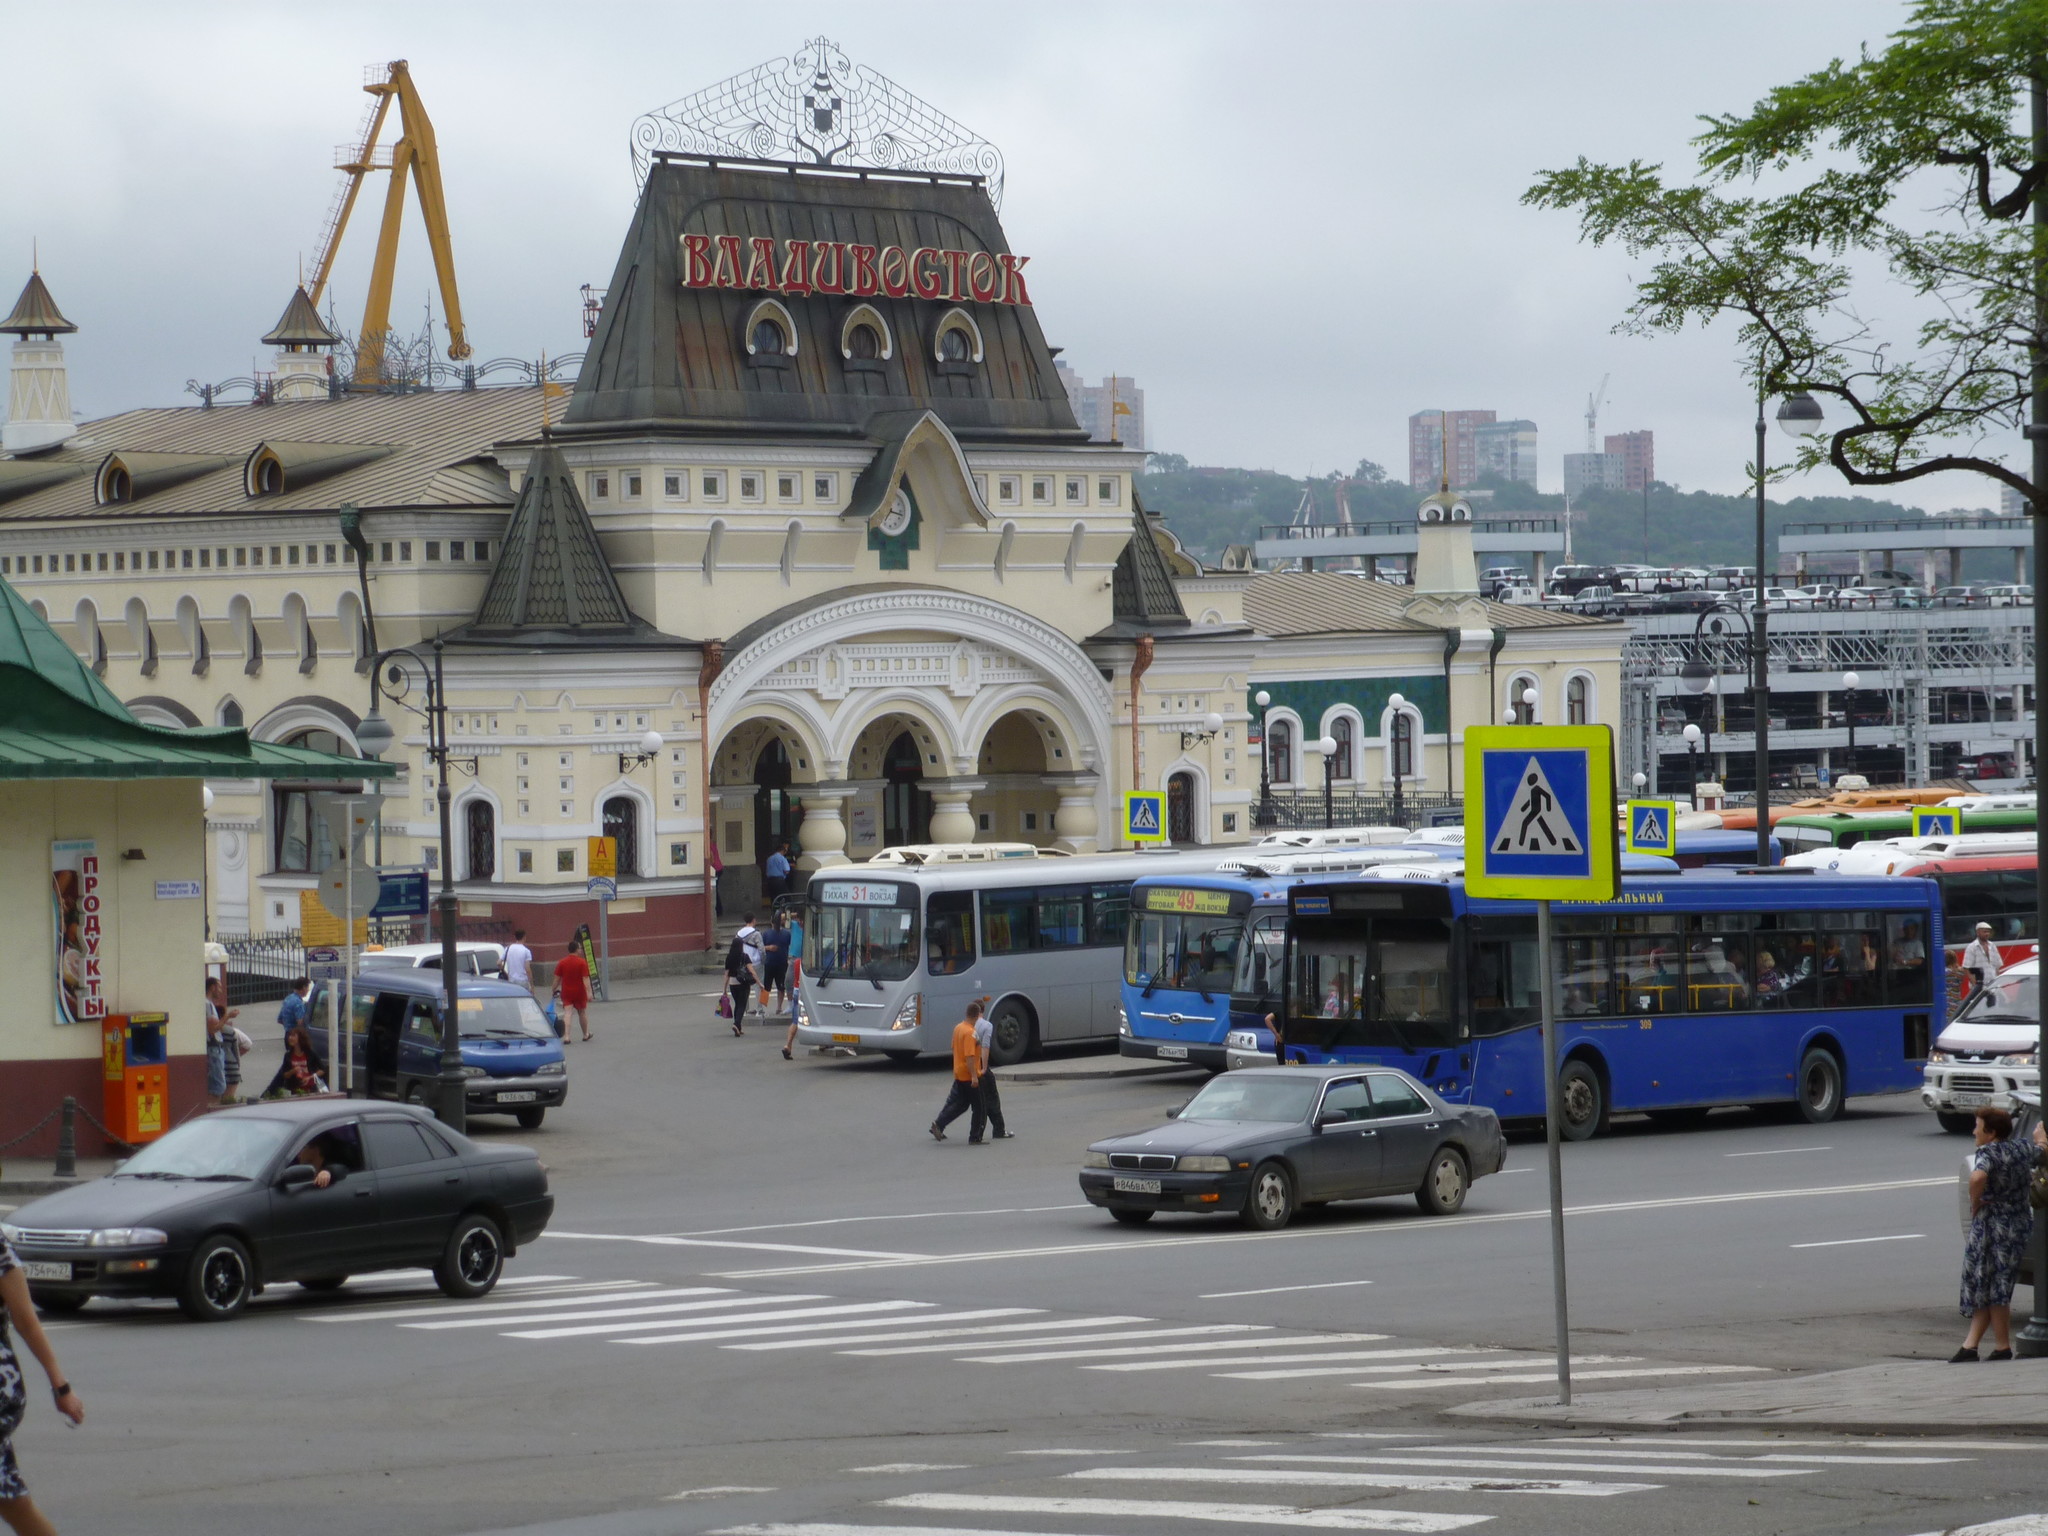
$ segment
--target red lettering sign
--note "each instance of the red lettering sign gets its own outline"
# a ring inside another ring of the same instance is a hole
[[[681,236],[681,286],[692,289],[719,288],[779,292],[799,296],[812,293],[902,297],[1030,306],[1031,302],[1021,271],[1029,258],[1003,253],[934,247],[875,246],[866,244],[692,233]]]

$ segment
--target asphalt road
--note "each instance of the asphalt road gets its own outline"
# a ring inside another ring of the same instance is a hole
[[[1541,1142],[1520,1139],[1456,1219],[1425,1218],[1409,1200],[1343,1206],[1266,1235],[1218,1219],[1166,1217],[1126,1230],[1079,1201],[1073,1171],[1088,1139],[1155,1123],[1200,1077],[1010,1081],[1004,1099],[1017,1140],[933,1143],[923,1130],[946,1091],[946,1066],[779,1056],[780,1025],[736,1039],[712,1016],[709,980],[644,983],[642,998],[598,1010],[596,1043],[571,1046],[571,1100],[537,1133],[481,1120],[476,1133],[540,1146],[560,1202],[551,1234],[521,1254],[488,1301],[450,1304],[422,1276],[368,1277],[329,1297],[279,1286],[231,1326],[193,1326],[167,1307],[94,1306],[52,1330],[89,1412],[85,1430],[64,1429],[37,1397],[17,1443],[31,1487],[67,1532],[124,1529],[231,1536],[315,1525],[327,1533],[888,1536],[901,1531],[1175,1536],[1223,1527],[1356,1530],[1860,1532],[1905,1536],[2048,1509],[2042,1442],[2008,1439],[1994,1423],[1929,1441],[1742,1433],[1604,1437],[1462,1425],[1439,1415],[1455,1403],[1541,1394],[1550,1380],[1551,1306]],[[1723,1112],[1689,1133],[1628,1122],[1565,1157],[1575,1354],[1581,1392],[1947,1356],[1958,1340],[1956,1171],[1966,1146],[1905,1098],[1857,1101],[1834,1126]]]

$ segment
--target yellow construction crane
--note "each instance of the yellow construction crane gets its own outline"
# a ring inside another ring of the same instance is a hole
[[[459,361],[472,355],[464,330],[434,130],[410,76],[407,60],[368,68],[363,89],[374,98],[356,143],[337,150],[337,166],[347,177],[330,210],[319,245],[309,296],[317,304],[333,269],[341,239],[366,174],[387,169],[391,174],[357,347],[353,385],[362,389],[384,383],[383,358],[390,335],[390,310],[396,258],[408,174],[414,180],[441,293],[449,334],[448,358]],[[380,152],[377,143],[393,99],[399,102],[401,134],[395,145]]]

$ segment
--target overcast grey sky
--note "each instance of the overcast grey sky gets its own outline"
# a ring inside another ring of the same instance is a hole
[[[1145,387],[1152,445],[1202,462],[1320,473],[1368,457],[1405,476],[1405,417],[1415,409],[1487,407],[1540,424],[1542,488],[1559,489],[1562,453],[1584,448],[1587,393],[1612,374],[1600,430],[1655,429],[1659,477],[1689,488],[1741,489],[1753,414],[1727,333],[1640,340],[1610,334],[1630,295],[1628,259],[1579,246],[1571,218],[1521,208],[1518,198],[1539,170],[1586,156],[1681,161],[1698,113],[1746,108],[1767,88],[1883,36],[1904,13],[1894,0],[1720,0],[1709,6],[1647,3],[1045,4],[639,4],[53,5],[0,0],[9,54],[0,103],[0,302],[10,301],[39,238],[44,276],[80,333],[69,342],[75,405],[89,414],[186,401],[185,382],[246,374],[312,246],[337,181],[331,151],[357,130],[364,64],[406,56],[439,134],[465,315],[478,358],[579,350],[578,284],[607,282],[635,197],[626,134],[634,116],[822,34],[1000,145],[1008,165],[1004,221],[1049,337],[1084,375],[1131,374]],[[357,325],[383,183],[376,179],[357,210],[335,282],[343,322]],[[416,216],[409,217],[394,322],[413,330],[433,285]],[[1967,476],[1894,493],[1922,506],[1984,505],[1996,494]],[[1805,488],[1841,493],[1831,474]]]

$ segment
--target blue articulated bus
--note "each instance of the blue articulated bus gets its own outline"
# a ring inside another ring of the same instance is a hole
[[[1118,1022],[1119,1054],[1139,1058],[1190,1062],[1220,1070],[1230,1065],[1228,1036],[1254,1029],[1278,1006],[1280,957],[1287,924],[1287,890],[1296,883],[1356,880],[1370,869],[1387,878],[1403,871],[1426,879],[1462,869],[1462,850],[1454,845],[1429,843],[1281,854],[1260,848],[1201,873],[1187,870],[1142,876],[1132,884]],[[1668,858],[1624,853],[1624,872],[1673,872],[1679,867]]]
[[[1643,1111],[1677,1121],[1696,1120],[1714,1106],[1790,1103],[1812,1124],[1834,1119],[1846,1095],[1905,1091],[1918,1086],[1945,981],[1939,889],[1933,880],[1752,868],[1627,875],[1615,901],[1554,903],[1552,919],[1563,1135],[1579,1141],[1601,1132],[1612,1113]],[[1402,1067],[1447,1098],[1491,1107],[1505,1120],[1543,1114],[1535,910],[1532,903],[1470,898],[1460,870],[1377,872],[1349,881],[1321,880],[1288,886],[1274,1009],[1279,1036],[1240,1020],[1226,1053],[1232,1064],[1351,1061]],[[1271,915],[1250,903],[1245,916],[1255,924]]]
[[[1754,865],[1757,847],[1755,830],[1681,829],[1676,836],[1675,857],[1677,864],[1683,868]],[[1774,835],[1769,842],[1771,864],[1783,863],[1783,846]]]

